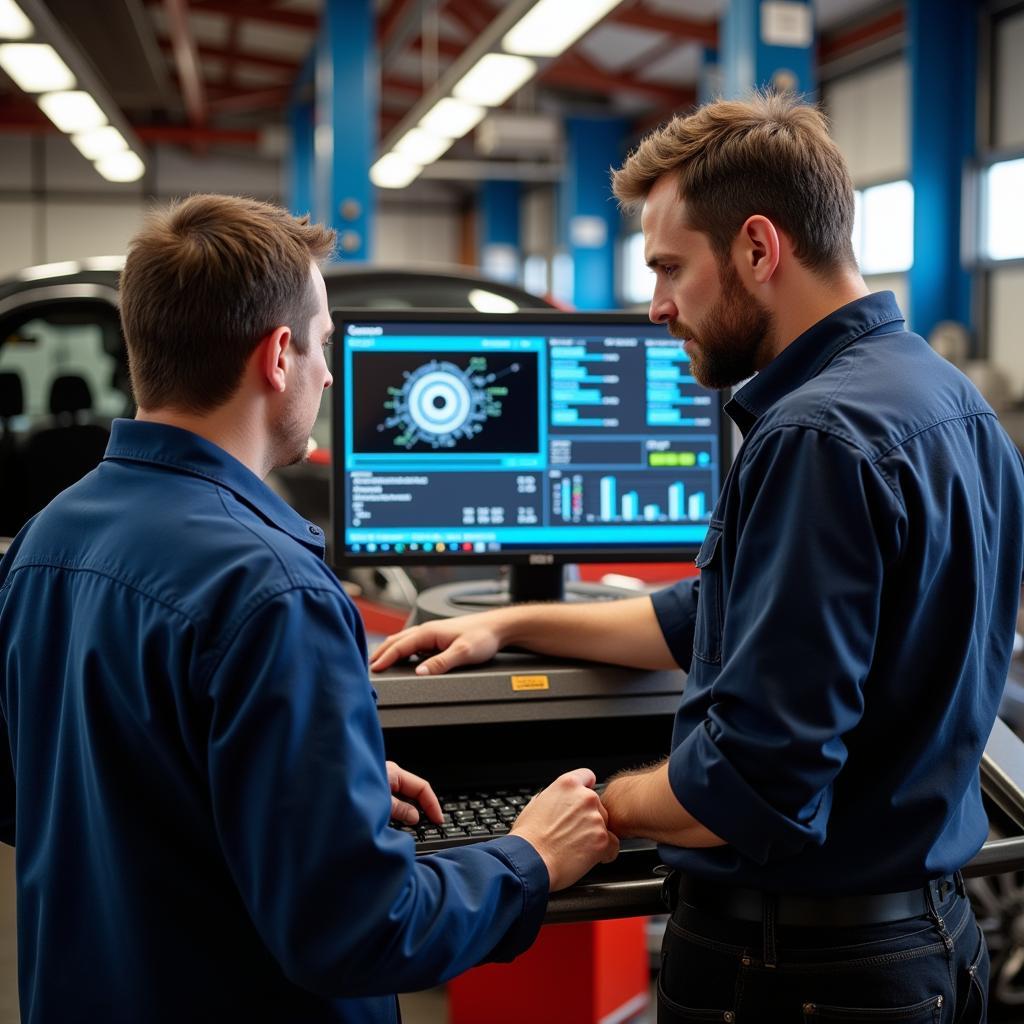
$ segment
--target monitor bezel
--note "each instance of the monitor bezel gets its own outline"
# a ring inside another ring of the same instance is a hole
[[[519,311],[512,313],[485,313],[461,309],[414,308],[395,311],[363,307],[344,307],[331,310],[334,327],[331,364],[333,384],[327,396],[331,404],[330,515],[331,561],[335,567],[461,565],[556,565],[618,563],[680,563],[693,561],[701,547],[699,543],[682,544],[653,551],[648,547],[621,547],[578,551],[556,550],[479,552],[423,555],[419,552],[351,553],[344,550],[344,527],[339,512],[343,500],[344,460],[345,449],[343,405],[345,392],[343,347],[348,323],[367,324],[435,323],[508,325],[517,323],[531,325],[552,323],[652,327],[646,313],[624,311],[570,312],[557,309]],[[733,456],[731,422],[723,410],[730,392],[720,390],[717,394],[719,417],[720,484],[724,484]]]

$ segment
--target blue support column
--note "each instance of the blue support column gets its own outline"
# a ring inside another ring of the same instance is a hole
[[[520,206],[521,190],[519,182],[486,180],[482,183],[479,195],[478,222],[478,263],[488,276],[507,283],[516,283],[520,276],[521,251],[520,230]]]
[[[313,213],[315,206],[313,199],[313,169],[314,161],[313,138],[313,103],[292,103],[289,108],[289,123],[291,132],[288,171],[288,205],[293,215],[300,216]]]
[[[723,94],[722,70],[719,60],[719,55],[716,49],[704,47],[702,51],[697,94],[698,103],[702,105],[714,100]]]
[[[315,45],[309,53],[292,85],[288,111],[290,134],[287,170],[287,187],[288,207],[295,216],[315,213],[316,206],[314,195],[314,114],[313,93],[316,53]]]
[[[573,117],[566,120],[567,165],[560,196],[562,240],[573,262],[573,305],[580,310],[610,309],[616,307],[615,270],[615,248],[620,232],[621,216],[610,190],[609,168],[619,166],[624,158],[628,123],[625,119]]]
[[[975,125],[977,38],[977,10],[972,0],[910,0],[907,8],[911,105],[911,179],[914,190],[914,262],[909,274],[909,298],[914,330],[926,337],[937,322],[950,318],[971,325],[971,277],[961,266],[961,192],[964,163],[975,153]]]
[[[367,260],[371,259],[375,196],[368,174],[376,153],[379,104],[379,74],[373,0],[325,0],[316,44],[315,167],[316,207],[317,219],[338,230],[340,255],[347,260]]]
[[[720,23],[720,43],[719,56],[723,69],[722,95],[727,98],[741,98],[757,87],[770,87],[780,91],[792,91],[809,96],[816,90],[813,11],[811,0],[787,0],[781,3],[763,3],[759,0],[729,0]]]

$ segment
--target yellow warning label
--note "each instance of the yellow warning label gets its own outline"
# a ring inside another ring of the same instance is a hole
[[[542,675],[534,675],[530,676],[526,675],[518,676],[510,676],[513,691],[530,691],[545,690],[549,689],[549,677]]]

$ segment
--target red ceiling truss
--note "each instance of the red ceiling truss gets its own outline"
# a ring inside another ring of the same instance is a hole
[[[292,85],[303,64],[294,40],[305,32],[312,47],[319,18],[315,12],[279,5],[284,0],[146,0],[150,11],[160,13],[158,38],[182,101],[185,123],[155,124],[151,121],[174,120],[173,111],[133,125],[144,142],[175,142],[200,149],[212,145],[252,145],[262,123],[285,120]],[[656,11],[641,0],[627,0],[603,22],[613,28],[619,25],[651,32],[651,44],[625,65],[611,70],[579,43],[541,69],[536,88],[556,90],[563,104],[572,104],[573,93],[592,105],[626,94],[647,102],[635,118],[639,131],[696,102],[693,86],[649,80],[643,72],[684,45],[717,46],[718,24]],[[424,49],[437,54],[442,70],[465,52],[501,9],[481,0],[403,0],[390,0],[378,14],[377,40],[382,53],[390,43],[406,59],[382,71],[380,132],[386,135],[424,94],[423,74],[412,71]],[[904,12],[890,10],[851,29],[825,36],[818,42],[821,62],[845,56],[904,31]],[[25,97],[0,95],[0,131],[36,131],[49,124]],[[409,37],[409,18],[415,16],[418,9],[436,15],[443,31],[425,44],[422,36]],[[289,44],[272,53],[265,43],[268,27],[289,36]],[[253,33],[263,37],[262,46],[254,46]]]

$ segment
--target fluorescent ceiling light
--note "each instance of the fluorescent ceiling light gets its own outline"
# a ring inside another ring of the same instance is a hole
[[[369,176],[374,185],[383,188],[404,188],[412,182],[420,173],[422,167],[399,153],[391,152],[381,157],[370,169]]]
[[[51,92],[40,97],[37,102],[41,109],[60,130],[68,134],[85,132],[105,125],[107,121],[106,116],[90,94],[84,91]]]
[[[434,162],[445,152],[449,149],[454,141],[450,138],[434,135],[420,128],[413,128],[404,135],[395,146],[394,150],[409,160],[422,166]]]
[[[482,106],[447,97],[438,101],[435,105],[420,121],[420,127],[431,134],[452,139],[461,138],[476,126],[482,120],[486,111]]]
[[[497,53],[488,53],[483,56],[455,86],[453,92],[456,97],[466,101],[493,107],[500,106],[535,74],[537,67],[535,62],[526,57]]]
[[[0,0],[0,38],[13,39],[26,39],[31,37],[34,31],[32,23],[24,14],[13,0]]]
[[[560,55],[622,1],[620,0],[541,0],[503,37],[502,47],[511,53],[548,57]]]
[[[95,161],[95,167],[102,177],[113,182],[132,182],[141,178],[145,171],[145,166],[143,162],[134,152],[127,150],[106,155]]]
[[[74,88],[77,80],[53,47],[48,44],[30,43],[10,43],[0,45],[0,65],[23,91],[31,93],[49,92]]]
[[[93,161],[110,154],[127,150],[128,146],[126,141],[119,131],[112,126],[108,125],[89,131],[75,134],[71,137],[72,143],[86,159]]]

